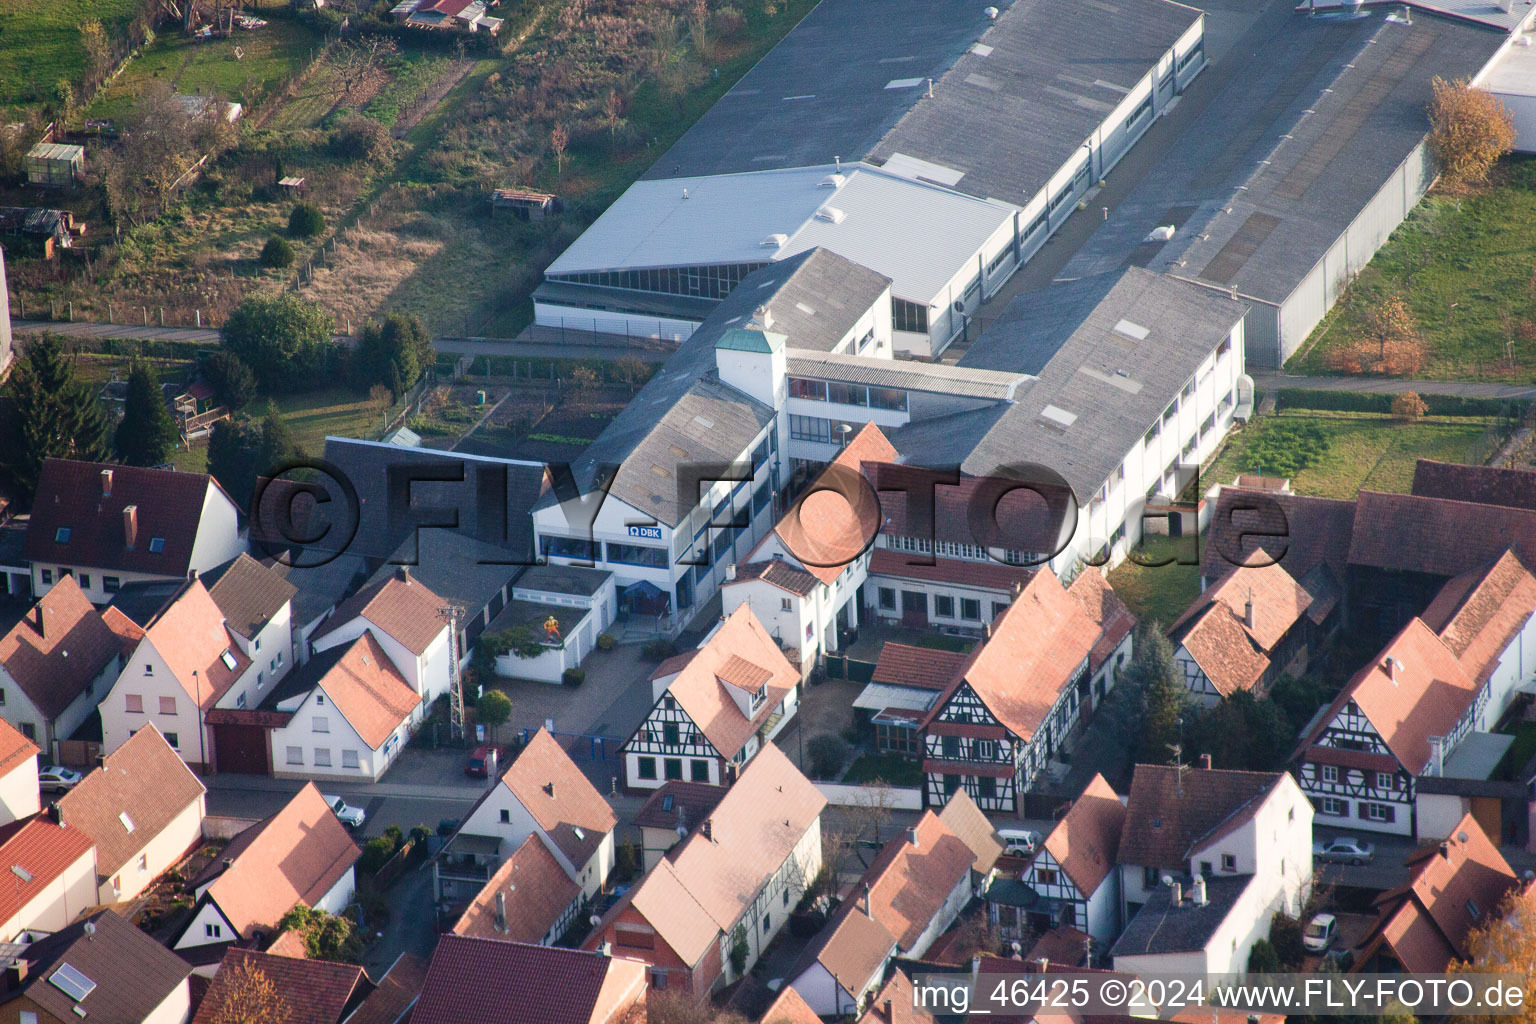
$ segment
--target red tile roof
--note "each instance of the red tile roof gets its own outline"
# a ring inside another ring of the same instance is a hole
[[[673,829],[681,824],[690,831],[710,813],[728,791],[724,786],[673,780],[665,783],[651,794],[632,821],[636,827]]]
[[[252,639],[297,593],[297,589],[277,567],[264,565],[243,552],[222,574],[210,589],[210,595],[224,616],[230,629],[246,639]]]
[[[428,962],[420,957],[409,953],[402,953],[379,982],[378,986],[346,1020],[344,1024],[407,1024],[406,1014],[419,996],[427,974]]]
[[[72,575],[58,581],[0,641],[0,665],[49,721],[63,712],[122,651],[122,641],[84,595]]]
[[[599,953],[448,934],[442,936],[431,958],[423,988],[410,1018],[413,1024],[619,1024],[626,1009],[645,996],[647,967],[637,961],[608,957]]]
[[[1090,671],[1096,672],[1136,626],[1137,620],[1113,589],[1101,570],[1094,566],[1085,566],[1068,589],[1068,593],[1082,605],[1089,618],[1098,625],[1101,633],[1090,654]]]
[[[1453,464],[1419,458],[1416,465],[1410,493],[1420,496],[1536,510],[1536,473],[1521,469]]]
[[[1219,494],[1202,555],[1202,575],[1208,580],[1217,580],[1239,564],[1260,564],[1277,559],[1295,579],[1301,579],[1319,563],[1327,564],[1337,579],[1344,577],[1356,515],[1356,502],[1246,488],[1223,486]]]
[[[969,655],[963,652],[921,647],[888,641],[882,646],[872,677],[873,682],[938,690],[945,689],[968,660]]]
[[[250,659],[242,652],[224,623],[223,615],[200,580],[192,580],[170,604],[146,627],[143,641],[152,644],[189,697],[206,709],[212,707],[251,664]]]
[[[1450,648],[1420,618],[1412,619],[1381,653],[1353,676],[1302,742],[1303,749],[1313,744],[1349,701],[1353,699],[1397,760],[1409,771],[1418,775],[1429,761],[1432,752],[1429,737],[1448,735],[1475,696],[1479,685],[1469,676]],[[1396,660],[1395,679],[1389,674],[1388,663]]]
[[[39,747],[4,720],[0,720],[0,779],[40,752]]]
[[[210,475],[48,458],[40,476],[23,552],[28,561],[140,573],[182,579],[188,572],[206,498],[210,488],[228,500],[228,496]],[[128,506],[136,507],[137,533],[134,547],[127,547],[123,510]],[[111,473],[111,495],[103,496],[103,470]],[[152,539],[163,538],[163,550],[151,551]],[[61,529],[69,530],[67,542],[57,541]]]
[[[314,906],[354,864],[361,852],[312,782],[305,785],[280,812],[246,831],[256,830],[254,835],[212,883],[205,894],[217,904],[229,922],[245,938],[250,938],[257,929],[271,934],[280,918],[297,904]]]
[[[283,1024],[338,1024],[344,1011],[367,982],[361,966],[273,955],[247,949],[229,948],[191,1024],[223,1024],[236,1009],[246,1004],[238,1001],[242,982],[250,975],[258,972],[271,982],[276,995],[288,1012]]]
[[[761,1018],[761,1024],[823,1024],[820,1017],[810,1007],[795,989],[786,985]]]
[[[1278,562],[1261,567],[1237,567],[1199,596],[1168,632],[1172,640],[1186,650],[1222,697],[1253,688],[1272,665],[1269,656],[1303,617],[1312,603],[1312,597]],[[1246,622],[1250,606],[1253,617],[1252,627]]]
[[[881,501],[859,472],[863,463],[890,463],[898,454],[876,425],[867,422],[774,528],[781,543],[807,571],[825,583],[835,582],[849,563],[864,551],[879,532],[881,521]]]
[[[618,823],[612,808],[550,734],[541,727],[502,777],[501,784],[509,790],[577,870],[585,865],[605,837]]]
[[[1489,678],[1504,652],[1536,611],[1536,579],[1523,559],[1514,549],[1506,550],[1491,566],[1463,574],[1447,582],[1422,615],[1426,624],[1436,631],[1461,661],[1470,676],[1482,683]]]
[[[405,680],[371,632],[365,630],[361,636],[344,645],[342,654],[317,682],[332,702],[370,748],[379,749],[420,704],[422,699]]]
[[[921,555],[877,547],[872,551],[869,575],[958,585],[1010,593],[1015,586],[1025,586],[1038,573],[1037,569],[989,561],[985,562]],[[909,560],[915,563],[925,559],[932,564],[909,564]]]
[[[1243,820],[1255,812],[1264,797],[1283,779],[1283,774],[1165,765],[1137,764],[1126,801],[1126,815],[1116,858],[1119,863],[1143,867],[1173,869],[1186,864],[1197,843],[1221,829]]]
[[[1067,813],[1044,840],[1043,849],[1049,853],[1085,898],[1091,895],[1116,864],[1127,810],[1102,775],[1095,775]]]
[[[1536,511],[1453,500],[1361,491],[1357,499],[1357,509],[1349,552],[1350,564],[1451,577],[1490,563],[1511,547],[1519,546],[1536,551]]]
[[[968,845],[975,858],[973,869],[984,875],[994,866],[1003,849],[1003,844],[995,829],[963,788],[952,795],[939,814],[939,820],[952,832]]]
[[[365,587],[341,604],[316,634],[315,639],[321,638],[343,625],[361,616],[382,630],[419,657],[447,627],[448,617],[441,611],[446,602],[406,572],[397,574]]]
[[[13,876],[0,890],[0,923],[12,922],[18,928],[27,927],[34,922],[14,919],[33,900],[43,895],[65,871],[82,859],[90,856],[94,843],[84,832],[55,824],[46,811],[0,826],[0,870],[9,870]],[[15,873],[15,868],[23,869],[28,878]]]
[[[766,558],[738,565],[735,579],[726,581],[726,586],[760,579],[790,593],[803,597],[813,593],[820,582],[816,576],[783,558]]]
[[[111,878],[182,813],[202,800],[206,789],[164,738],[153,723],[139,730],[104,759],[103,763],[57,802],[65,824],[90,836],[97,845],[97,874],[103,878]],[[121,819],[125,814],[133,826],[131,832]]]
[[[471,901],[451,930],[454,934],[506,939],[514,941],[539,943],[566,910],[581,894],[581,889],[566,873],[536,833],[530,835],[514,853],[503,863]],[[501,896],[503,910],[498,911],[498,896]]]
[[[931,709],[923,724],[934,722],[962,683],[968,684],[996,719],[1019,737],[1027,740],[1044,720],[1064,689],[1071,685],[1099,638],[1099,627],[1067,593],[1053,573],[1040,571],[992,625],[990,638],[970,656],[971,660]]]
[[[872,1000],[857,1024],[930,1024],[938,1019],[919,1007],[913,983],[903,971],[897,969]]]
[[[1053,963],[1068,966],[1088,966],[1088,951],[1091,940],[1087,934],[1071,926],[1059,926],[1042,933],[1026,954],[1025,960],[1037,962],[1043,959]]]
[[[925,540],[1040,553],[1054,551],[1059,545],[1061,531],[1072,490],[1042,481],[1033,482],[1048,498],[1007,477],[960,477],[957,485],[952,474],[912,465],[885,463],[864,468],[881,497],[881,510],[886,518],[882,531],[889,535],[918,537]],[[978,523],[971,515],[973,507],[989,510],[995,523]]]

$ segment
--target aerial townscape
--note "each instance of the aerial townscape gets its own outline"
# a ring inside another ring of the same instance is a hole
[[[1506,976],[1536,1022],[1536,263],[1536,0],[51,0],[0,2],[0,1024],[949,1024],[971,1018],[937,991],[1018,992],[1033,979]],[[1409,1004],[1279,1012],[1271,1003],[1062,1008],[1034,996],[974,1017],[1023,1024],[1276,1024],[1384,1014],[1395,1024],[1450,1018]]]

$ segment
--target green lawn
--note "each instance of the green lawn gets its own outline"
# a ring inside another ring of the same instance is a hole
[[[1109,573],[1108,579],[1117,594],[1140,621],[1158,621],[1168,626],[1182,614],[1200,592],[1198,564],[1183,564],[1180,559],[1192,563],[1196,556],[1194,538],[1172,539],[1150,535],[1144,541],[1141,557],[1143,561],[1154,562],[1173,557],[1173,562],[1162,566],[1140,564],[1128,559]]]
[[[841,781],[850,785],[867,784],[879,781],[894,787],[913,787],[922,785],[922,772],[919,763],[895,754],[864,754],[854,761]]]
[[[113,83],[101,92],[87,109],[87,116],[98,118],[122,117],[131,107],[136,97],[155,81],[165,81],[180,93],[210,93],[250,105],[279,87],[305,67],[322,44],[320,38],[299,22],[273,17],[263,29],[237,32],[225,39],[200,40],[175,32],[165,32],[133,59]]]
[[[318,456],[323,450],[325,437],[329,435],[364,438],[377,437],[383,425],[383,419],[371,410],[366,398],[347,388],[333,386],[302,394],[282,396],[275,401],[284,418],[291,427],[300,446],[311,455]],[[252,415],[260,415],[259,401]]]
[[[1431,379],[1483,379],[1528,382],[1536,378],[1536,190],[1536,159],[1513,156],[1500,165],[1495,184],[1472,196],[1453,196],[1437,191],[1426,197],[1362,272],[1350,290],[1286,367],[1292,373],[1326,373],[1327,351],[1362,337],[1362,316],[1380,296],[1397,292],[1409,303],[1428,346],[1426,364],[1419,376]]]
[[[1298,493],[1344,499],[1352,498],[1362,489],[1390,492],[1408,492],[1415,465],[1419,458],[1462,463],[1483,463],[1492,453],[1491,419],[1432,417],[1416,423],[1399,423],[1391,417],[1373,414],[1282,410],[1277,418],[1316,424],[1327,438],[1328,448],[1317,461],[1292,477],[1292,486]],[[1231,434],[1219,456],[1201,472],[1203,481],[1228,482],[1240,473],[1262,471],[1248,450],[1264,427],[1265,420],[1257,420]]]
[[[55,84],[62,79],[74,82],[86,71],[87,58],[77,26],[92,18],[100,20],[109,33],[127,24],[141,5],[137,0],[5,0],[0,5],[0,109],[52,100]]]

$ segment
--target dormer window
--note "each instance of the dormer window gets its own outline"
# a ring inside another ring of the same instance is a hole
[[[237,662],[230,649],[225,649],[220,656],[223,662],[228,669],[233,670],[237,668]]]
[[[766,683],[758,688],[751,696],[749,702],[750,713],[755,715],[766,699]]]
[[[166,540],[162,537],[153,537],[150,542],[149,549],[150,553],[163,553]]]
[[[60,527],[56,529],[55,538],[55,543],[64,544],[69,541],[71,534],[71,528],[67,527]]]

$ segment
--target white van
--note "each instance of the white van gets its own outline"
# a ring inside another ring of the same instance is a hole
[[[1030,857],[1034,855],[1041,841],[1040,834],[1032,830],[1003,828],[996,831],[1004,844],[1004,854],[1009,856]]]

